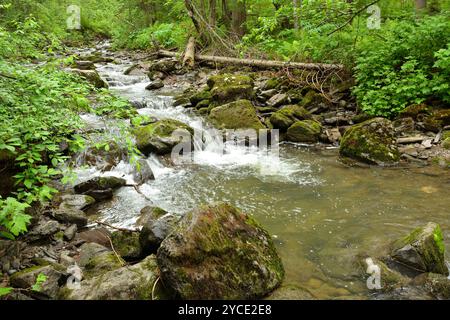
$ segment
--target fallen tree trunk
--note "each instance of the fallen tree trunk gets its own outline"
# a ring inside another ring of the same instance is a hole
[[[183,60],[183,66],[188,66],[189,68],[193,68],[195,64],[195,39],[194,37],[190,37],[188,42]]]
[[[344,69],[344,66],[339,64],[308,63],[291,62],[287,62],[270,60],[246,59],[233,58],[229,57],[216,56],[198,55],[194,55],[195,60],[229,64],[243,65],[250,66],[265,68],[291,68],[308,70],[327,71],[339,71]],[[159,50],[158,53],[159,56],[168,57],[177,57],[180,55],[178,53],[165,50]]]

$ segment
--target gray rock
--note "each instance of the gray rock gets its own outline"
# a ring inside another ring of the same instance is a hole
[[[144,225],[142,229],[140,234],[139,239],[142,249],[146,253],[156,253],[163,240],[173,231],[177,224],[179,218],[172,214],[167,214],[153,221],[151,220],[147,221]]]
[[[289,96],[283,93],[280,93],[273,96],[268,100],[267,105],[273,107],[278,107],[284,105],[289,104]]]
[[[77,226],[81,228],[87,225],[88,221],[86,214],[82,211],[77,209],[65,208],[60,208],[52,212],[52,216],[57,220],[64,223],[76,224]]]
[[[126,180],[124,179],[112,176],[108,176],[104,177],[96,177],[89,180],[81,183],[77,185],[75,185],[74,189],[76,193],[82,194],[92,190],[103,190],[116,189],[126,185]]]
[[[147,160],[143,159],[141,159],[137,162],[139,167],[140,168],[136,167],[133,176],[134,181],[139,185],[143,184],[144,183],[149,180],[153,180],[155,179],[154,174]]]
[[[110,252],[110,249],[107,248],[99,244],[95,243],[85,243],[87,244],[83,244],[80,248],[80,254],[78,260],[78,265],[81,267],[85,267],[89,262],[92,259],[96,256],[106,252]]]
[[[103,80],[100,76],[97,71],[93,70],[85,70],[73,69],[72,71],[77,74],[81,77],[85,79],[93,85],[94,87],[99,88],[108,88],[108,86],[107,82]]]
[[[60,204],[60,208],[65,209],[69,209],[84,210],[88,208],[90,206],[95,203],[95,199],[94,198],[87,195],[64,195],[61,197],[62,203]]]
[[[126,180],[124,179],[111,176],[105,177],[96,177],[89,180],[85,182],[79,184],[74,187],[75,192],[81,194],[88,195],[98,201],[109,199],[113,197],[113,192],[114,190],[126,185]]]
[[[147,256],[141,263],[130,266],[123,267],[113,271],[108,272],[88,280],[82,281],[79,289],[71,291],[70,289],[64,288],[60,293],[60,298],[70,300],[151,300],[154,285],[158,277],[158,269],[155,256]],[[160,297],[159,289],[155,293],[156,298]]]
[[[74,224],[70,226],[64,231],[64,239],[68,241],[72,241],[75,237],[76,234],[78,230],[78,228],[76,224]]]
[[[95,66],[93,62],[91,61],[75,61],[75,66],[77,69],[84,70],[95,70]]]
[[[51,220],[47,220],[41,219],[33,229],[27,234],[27,238],[31,241],[34,241],[49,238],[62,229],[62,227],[57,221]]]
[[[148,90],[156,90],[161,88],[164,87],[164,84],[162,80],[154,80],[148,85],[147,85],[145,89]]]
[[[41,274],[45,275],[47,279],[41,286],[41,291],[32,293],[37,296],[42,296],[49,299],[56,299],[59,291],[59,280],[63,277],[63,273],[57,270],[51,266],[44,266],[42,267],[32,267],[21,271],[14,274],[10,279],[11,285],[18,288],[29,289],[36,283],[37,277]]]

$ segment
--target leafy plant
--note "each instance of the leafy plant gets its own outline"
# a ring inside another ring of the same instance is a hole
[[[370,114],[390,117],[394,116],[400,111],[410,104],[423,102],[430,98],[438,99],[449,102],[448,84],[449,80],[449,52],[448,45],[450,41],[450,18],[444,16],[428,17],[416,23],[396,22],[390,23],[381,31],[359,46],[360,51],[355,70],[357,85],[354,92],[363,111]]]
[[[18,201],[15,198],[9,197],[5,200],[0,198],[0,236],[7,237],[5,238],[13,239],[19,235],[27,230],[27,225],[32,217],[26,214],[25,213],[25,209],[29,207],[29,205]]]

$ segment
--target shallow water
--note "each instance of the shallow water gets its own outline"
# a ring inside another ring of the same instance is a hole
[[[202,204],[217,201],[227,201],[255,217],[273,236],[286,270],[286,283],[303,287],[316,297],[325,299],[352,296],[366,297],[369,293],[365,285],[365,276],[359,273],[354,264],[354,257],[360,253],[376,256],[389,242],[430,221],[438,222],[442,227],[446,243],[450,248],[450,176],[447,171],[426,169],[349,168],[338,161],[337,150],[320,150],[291,145],[282,145],[280,149],[280,159],[246,149],[242,147],[229,145],[225,155],[218,154],[211,142],[204,150],[195,152],[193,163],[166,167],[153,155],[147,159],[154,172],[157,180],[141,185],[140,189],[145,198],[130,187],[119,190],[113,202],[100,208],[99,214],[101,219],[120,226],[132,226],[138,217],[141,208],[151,203],[172,212],[183,213]],[[148,80],[144,77],[123,76],[123,72],[132,62],[116,65],[99,66],[99,73],[113,85],[111,89],[131,100],[141,101],[148,106],[138,112],[162,118],[174,118],[199,128],[205,124],[182,108],[171,107],[172,98],[165,93],[159,95],[144,90]],[[123,176],[132,183],[131,169],[128,164],[121,163],[117,168],[107,174]],[[92,169],[81,171],[79,179],[83,180],[100,173]],[[277,167],[274,172],[266,172],[268,167]]]

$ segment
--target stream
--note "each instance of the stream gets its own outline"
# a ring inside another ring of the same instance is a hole
[[[181,214],[202,204],[225,200],[255,217],[272,235],[283,261],[286,272],[285,284],[298,286],[307,289],[315,298],[324,299],[359,297],[367,297],[371,294],[366,286],[366,279],[355,266],[354,257],[361,253],[375,256],[391,241],[430,221],[440,223],[447,245],[450,249],[450,176],[446,170],[429,168],[368,168],[348,167],[338,161],[338,149],[321,149],[298,145],[286,144],[281,145],[279,159],[241,146],[228,145],[223,156],[213,141],[208,141],[202,150],[195,150],[193,163],[168,166],[152,155],[147,159],[155,175],[155,179],[139,187],[144,196],[131,187],[118,189],[112,202],[97,208],[99,218],[116,226],[133,227],[143,206],[155,205],[168,211]],[[183,90],[182,86],[168,86],[158,91],[144,90],[149,81],[147,76],[125,76],[124,71],[134,63],[130,60],[123,60],[115,64],[97,64],[97,71],[109,84],[112,91],[125,98],[145,106],[137,112],[159,118],[170,118],[179,120],[195,128],[207,126],[201,119],[182,107],[172,107],[173,96]],[[77,170],[79,182],[103,174],[124,177],[132,184],[132,166],[122,162],[111,171],[102,173],[94,168],[81,168]],[[109,130],[114,130],[113,124],[91,115],[83,115],[83,119],[90,125],[104,126]],[[277,167],[275,171],[266,172],[263,167]]]

